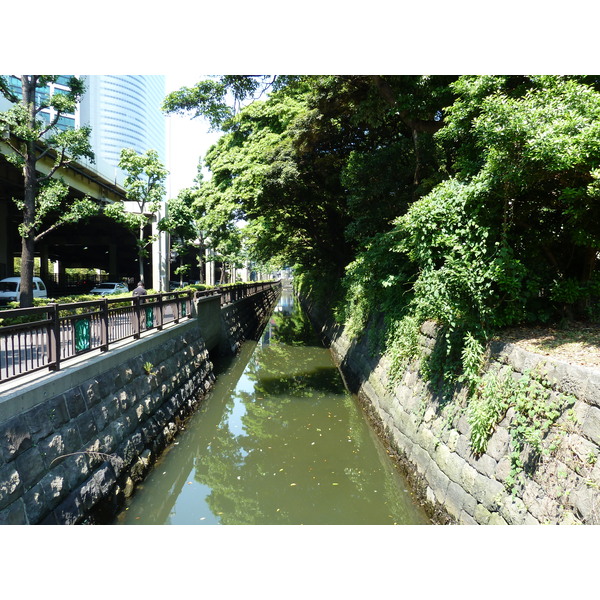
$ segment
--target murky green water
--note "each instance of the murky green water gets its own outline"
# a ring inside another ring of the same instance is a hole
[[[117,524],[346,524],[424,524],[428,521],[422,509],[414,503],[403,477],[397,471],[366,421],[356,400],[346,391],[328,350],[321,346],[301,310],[295,305],[292,294],[285,291],[259,342],[247,342],[238,356],[221,367],[215,387],[178,441],[161,459],[117,520]]]

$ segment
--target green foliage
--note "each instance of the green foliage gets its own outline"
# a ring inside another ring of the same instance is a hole
[[[553,303],[548,291],[555,283],[570,280],[584,286],[569,296],[566,309],[573,314],[588,302],[592,290],[585,285],[594,275],[600,243],[597,172],[600,155],[600,130],[597,123],[600,110],[600,94],[581,77],[536,76],[515,78],[463,77],[453,85],[460,97],[448,110],[447,126],[437,136],[446,146],[453,145],[452,153],[462,181],[487,180],[490,196],[487,207],[495,216],[496,227],[502,230],[506,243],[519,259],[535,286],[525,299],[528,316],[536,318],[540,303],[555,316],[563,309],[563,304]]]
[[[523,451],[528,447],[533,455],[529,462],[537,460],[540,456],[551,452],[552,447],[546,448],[543,443],[545,437],[564,411],[574,404],[576,398],[560,394],[552,394],[548,387],[548,382],[526,373],[517,383],[513,406],[515,410],[514,423],[511,427],[511,471],[506,481],[507,488],[513,489],[526,469],[523,459]]]
[[[361,245],[368,244],[369,239],[379,234],[396,217],[404,213],[413,198],[412,176],[414,171],[414,157],[412,149],[412,140],[402,139],[394,143],[361,152],[352,151],[341,174],[341,182],[348,191],[347,196],[348,212],[353,219],[346,230],[346,236]]]
[[[463,342],[463,346],[461,355],[462,371],[459,381],[467,384],[470,391],[472,392],[478,382],[480,373],[483,366],[485,347],[481,340],[477,339],[469,330],[465,336]]]
[[[171,250],[178,255],[180,263],[174,272],[182,277],[191,270],[191,265],[187,262],[191,255],[195,257],[194,262],[202,266],[204,257],[206,232],[202,230],[194,202],[198,194],[198,188],[187,188],[179,192],[178,196],[167,201],[166,216],[159,220],[157,226],[159,230],[168,232],[171,236]]]
[[[191,88],[185,87],[169,94],[163,104],[163,110],[168,113],[183,114],[191,112],[193,117],[202,116],[206,117],[213,128],[217,128],[224,122],[232,116],[232,112],[226,103],[226,88],[221,82],[206,80]]]
[[[410,259],[419,265],[419,275],[414,285],[416,311],[425,319],[436,320],[452,329],[467,328],[484,336],[494,328],[517,322],[524,317],[524,302],[526,298],[525,271],[500,230],[493,227],[493,214],[485,210],[490,199],[489,182],[482,177],[467,185],[452,178],[437,186],[429,195],[414,203],[405,215],[396,221],[399,231],[405,235],[402,248]]]
[[[66,317],[91,312],[87,307],[71,308],[67,306],[71,304],[92,301],[98,302],[98,297],[90,294],[80,294],[78,295],[63,296],[58,299],[50,298],[34,298],[33,303],[33,307],[44,307],[51,303],[57,303],[64,305],[59,312],[59,317]],[[19,309],[19,302],[9,302],[5,310],[3,318],[0,318],[0,326],[6,326],[38,321],[40,317],[39,315],[16,317],[11,316],[10,309]],[[126,294],[116,294],[111,296],[111,298],[130,297],[128,293]],[[125,306],[129,305],[129,303],[122,305]],[[113,304],[113,307],[118,306]]]
[[[168,172],[162,164],[156,150],[147,150],[145,154],[140,155],[133,149],[126,148],[121,151],[119,165],[126,173],[124,184],[128,200],[136,202],[140,214],[147,213],[155,213],[160,207],[166,191],[164,185]]]
[[[468,402],[467,417],[471,429],[470,438],[471,447],[475,455],[482,455],[485,451],[489,440],[496,426],[505,415],[510,403],[511,399],[515,394],[516,386],[511,376],[507,376],[497,372],[491,371],[478,380],[473,379],[474,388]]]
[[[117,203],[107,206],[104,211],[107,216],[128,227],[133,231],[137,230],[138,234],[137,242],[138,252],[139,276],[142,281],[144,276],[143,258],[147,255],[147,248],[156,239],[156,235],[145,236],[144,227],[151,222],[152,217],[160,210],[166,190],[165,183],[168,172],[161,162],[157,150],[149,149],[141,156],[133,149],[126,148],[121,150],[119,165],[126,173],[124,186],[128,200],[137,203],[138,214],[125,211],[123,206]]]
[[[118,202],[111,202],[106,205],[103,210],[103,214],[107,217],[124,226],[133,232],[137,231],[144,226],[145,220],[144,216],[138,213],[127,211],[122,203]]]
[[[168,95],[163,102],[163,111],[169,114],[191,114],[192,118],[205,117],[213,130],[230,127],[232,119],[243,102],[262,95],[270,86],[276,88],[283,84],[283,80],[289,82],[295,79],[288,76],[279,76],[279,84],[276,77],[266,76],[225,75],[218,78],[214,78],[201,81],[192,87],[184,87]],[[233,99],[233,107],[228,102],[228,97]]]
[[[402,317],[394,320],[390,320],[385,333],[385,343],[386,355],[390,360],[389,376],[391,385],[398,381],[403,374],[405,369],[410,362],[419,355],[419,336],[421,322],[413,315],[407,314]]]
[[[418,347],[418,331],[421,323],[410,310],[412,295],[411,279],[413,275],[411,265],[402,260],[402,256],[397,251],[399,236],[395,230],[387,233],[374,236],[366,245],[365,251],[359,255],[357,259],[348,265],[343,281],[344,299],[337,304],[335,313],[337,320],[344,323],[346,334],[352,337],[359,337],[370,320],[380,319],[379,337],[372,337],[369,341],[372,353],[385,352],[390,361],[390,374],[392,384],[401,374],[402,370],[416,354]]]

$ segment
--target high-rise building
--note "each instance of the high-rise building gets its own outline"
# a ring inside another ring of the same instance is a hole
[[[81,125],[89,124],[91,128],[91,145],[95,155],[94,167],[98,172],[120,184],[124,182],[125,174],[118,166],[122,148],[133,148],[138,154],[143,154],[152,149],[157,152],[162,163],[166,165],[166,119],[160,108],[165,96],[165,77],[160,75],[84,75],[86,91],[80,103],[79,116]],[[154,222],[153,233],[158,234],[158,240],[152,244],[152,288],[169,290],[169,246],[167,234],[158,232]],[[163,205],[158,214],[158,219],[162,218],[166,213]],[[129,210],[135,210],[136,206],[130,206]]]
[[[166,119],[160,108],[165,96],[165,77],[157,75],[84,75],[86,91],[81,101],[79,114],[81,125],[92,125],[91,143],[96,159],[95,167],[98,172],[115,178],[117,183],[122,183],[124,175],[118,168],[120,153],[123,148],[131,148],[142,154],[151,149],[156,150],[162,162],[166,164]]]

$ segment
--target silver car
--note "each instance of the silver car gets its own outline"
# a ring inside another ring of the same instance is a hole
[[[107,282],[103,283],[100,283],[89,292],[90,294],[104,296],[108,295],[128,293],[129,289],[127,285],[121,282]]]

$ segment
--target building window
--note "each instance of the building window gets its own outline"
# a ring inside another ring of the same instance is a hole
[[[70,117],[60,116],[57,123],[57,127],[62,131],[69,130],[73,130],[75,127],[75,119]]]
[[[57,77],[56,84],[66,86],[68,87],[72,75],[61,75]]]

